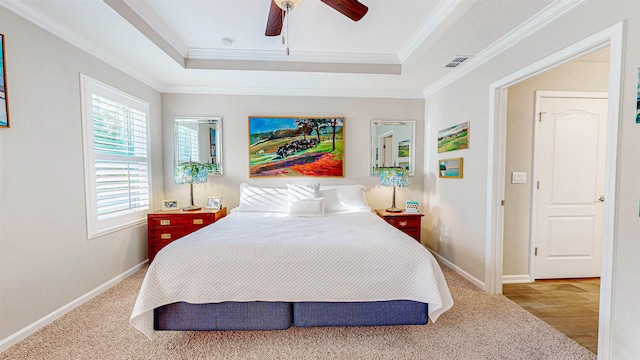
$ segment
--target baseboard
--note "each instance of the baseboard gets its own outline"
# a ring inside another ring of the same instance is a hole
[[[0,340],[0,353],[3,352],[32,334],[53,322],[74,309],[78,307],[102,293],[118,283],[132,275],[146,265],[149,260],[146,260],[135,266],[76,299],[56,310],[29,325],[4,339]]]
[[[483,281],[481,281],[453,263],[435,252],[427,247],[426,247],[440,262],[460,275],[478,287],[486,291],[485,284]]]
[[[503,275],[502,279],[502,283],[504,284],[517,283],[529,283],[533,282],[533,281],[528,274],[523,274],[519,275]]]

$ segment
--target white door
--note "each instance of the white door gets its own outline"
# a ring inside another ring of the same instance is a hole
[[[536,93],[536,112],[537,116],[534,163],[535,178],[534,191],[534,215],[532,226],[535,266],[535,279],[554,278],[600,277],[601,267],[603,219],[604,181],[607,117],[607,93],[601,93],[540,91]]]
[[[394,166],[393,161],[393,135],[390,135],[384,138],[384,159],[383,166],[385,167],[389,167]]]

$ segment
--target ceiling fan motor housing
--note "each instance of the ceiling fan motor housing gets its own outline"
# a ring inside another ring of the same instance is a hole
[[[302,1],[303,0],[272,0],[283,10],[288,10],[290,11],[296,8]]]

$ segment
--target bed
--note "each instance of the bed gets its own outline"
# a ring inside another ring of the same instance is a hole
[[[241,187],[240,205],[223,219],[171,243],[160,251],[148,269],[131,316],[131,324],[153,340],[156,330],[261,330],[284,329],[291,327],[426,324],[429,320],[434,321],[454,304],[438,263],[429,252],[411,237],[391,226],[372,212],[366,203],[363,186],[320,187],[316,185],[288,185],[286,189],[256,188],[243,183]]]

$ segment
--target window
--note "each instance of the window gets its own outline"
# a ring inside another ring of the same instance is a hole
[[[81,77],[83,117],[82,115],[85,164],[85,187],[87,214],[88,236],[92,238],[142,222],[146,219],[146,214],[150,207],[150,163],[148,147],[148,122],[149,104],[82,74]]]
[[[178,160],[178,164],[180,163],[194,161],[199,161],[198,148],[198,129],[188,127],[188,125],[178,125],[177,128]],[[189,124],[192,126],[197,126],[197,124]]]

